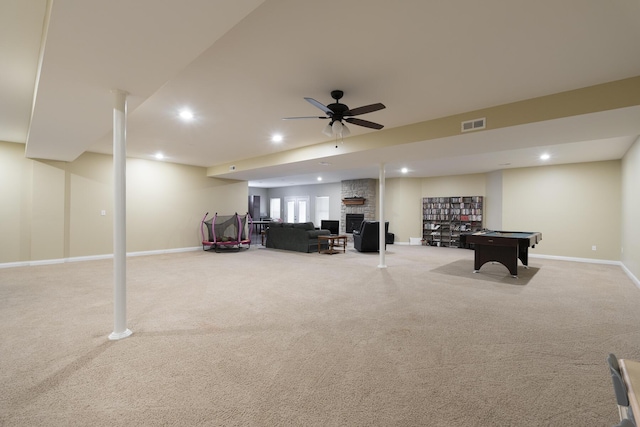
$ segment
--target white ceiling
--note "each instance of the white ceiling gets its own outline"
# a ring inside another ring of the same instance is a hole
[[[318,2],[294,0],[184,0],[171,2],[118,0],[1,0],[0,17],[0,140],[25,143],[27,157],[71,161],[86,151],[111,153],[112,88],[128,91],[127,154],[133,157],[150,158],[160,150],[170,162],[209,167],[320,143],[333,144],[321,132],[326,120],[281,121],[281,117],[323,115],[302,98],[306,96],[327,104],[333,89],[345,90],[343,101],[352,108],[381,101],[388,108],[360,117],[383,124],[391,139],[396,127],[640,75],[640,1],[560,0],[517,1],[329,0]],[[385,161],[388,177],[399,176],[399,167],[407,166],[411,177],[483,172],[504,168],[539,165],[538,155],[545,150],[552,154],[550,164],[620,159],[640,133],[640,110],[631,108],[371,150],[354,154],[341,154],[286,165],[231,173],[225,177],[250,180],[250,185],[269,186],[315,183],[320,174],[325,182],[378,176],[379,164]],[[183,106],[192,109],[196,118],[187,124],[176,117]],[[379,131],[348,125],[355,136]],[[285,137],[281,144],[271,143],[270,135],[277,132]]]

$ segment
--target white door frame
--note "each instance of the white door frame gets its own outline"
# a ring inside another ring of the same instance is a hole
[[[285,222],[293,222],[297,223],[308,222],[310,221],[310,196],[286,196],[284,199],[284,216]],[[305,217],[303,218],[299,217],[301,209]],[[294,212],[290,212],[290,208],[292,208]],[[301,204],[304,204],[304,206],[301,208]]]

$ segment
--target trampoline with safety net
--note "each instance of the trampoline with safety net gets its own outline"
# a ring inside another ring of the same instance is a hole
[[[203,250],[208,251],[212,250],[216,251],[233,249],[238,251],[243,248],[249,248],[251,243],[252,220],[249,214],[244,215],[240,215],[236,213],[232,215],[219,215],[216,213],[212,218],[208,219],[208,211],[203,218],[201,224],[201,231]]]

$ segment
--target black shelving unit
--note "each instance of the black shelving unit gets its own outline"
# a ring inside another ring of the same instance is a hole
[[[483,196],[455,196],[453,197],[429,197],[423,198],[423,241],[425,245],[445,247],[461,247],[461,235],[483,229]]]

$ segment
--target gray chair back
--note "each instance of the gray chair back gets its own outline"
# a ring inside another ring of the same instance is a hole
[[[612,353],[607,357],[607,362],[609,367],[614,390],[617,402],[618,405],[628,407],[629,403],[627,391],[626,386],[622,378],[619,366],[617,357]]]

